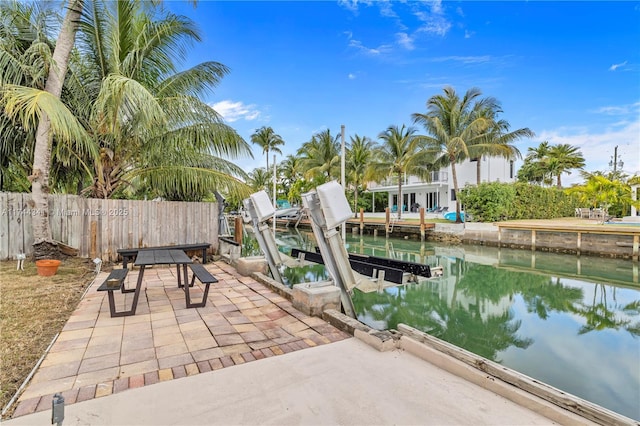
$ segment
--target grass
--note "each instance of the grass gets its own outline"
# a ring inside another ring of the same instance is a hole
[[[34,261],[25,261],[24,271],[16,270],[16,261],[0,261],[0,406],[4,409],[43,354],[55,335],[61,331],[69,317],[76,307],[86,288],[94,277],[94,265],[89,259],[69,258],[62,262],[55,276],[43,277],[37,275]],[[9,415],[15,407],[11,407],[5,414]]]

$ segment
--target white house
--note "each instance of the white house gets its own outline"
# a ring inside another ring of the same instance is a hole
[[[432,173],[431,182],[425,182],[414,176],[406,176],[402,186],[403,211],[417,211],[421,206],[428,210],[442,207],[446,207],[453,212],[456,200],[451,169],[451,165],[446,168]],[[456,164],[456,171],[459,189],[469,185],[477,185],[477,165],[480,160],[480,173],[481,183],[488,182],[515,182],[516,176],[514,161],[498,157],[490,157],[484,156],[480,159],[466,160],[460,164]],[[389,208],[393,211],[397,211],[398,201],[398,184],[396,176],[391,176],[386,180],[379,183],[370,183],[367,188],[371,192],[387,192],[389,196]]]

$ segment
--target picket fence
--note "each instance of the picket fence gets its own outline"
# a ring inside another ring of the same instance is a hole
[[[73,195],[50,195],[49,208],[50,223],[53,239],[78,250],[79,257],[96,258],[113,262],[118,260],[117,249],[206,242],[211,243],[211,252],[216,252],[218,247],[218,203],[91,199]],[[15,259],[17,254],[22,253],[29,255],[33,253],[32,217],[42,213],[32,207],[31,194],[0,192],[0,260]]]

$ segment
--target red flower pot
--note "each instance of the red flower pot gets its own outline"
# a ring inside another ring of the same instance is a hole
[[[35,261],[37,269],[37,274],[41,276],[52,276],[56,274],[58,268],[61,263],[61,260],[50,259],[44,259]]]

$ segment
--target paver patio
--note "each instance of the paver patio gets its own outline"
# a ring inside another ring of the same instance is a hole
[[[60,392],[64,397],[66,405],[168,380],[176,379],[341,340],[351,336],[335,328],[320,318],[308,316],[293,308],[291,302],[252,278],[240,276],[234,268],[224,261],[204,265],[220,282],[211,286],[206,307],[186,309],[183,289],[178,289],[175,267],[155,267],[146,269],[136,315],[111,318],[106,293],[96,290],[109,273],[103,271],[98,275],[61,332],[19,399],[13,418],[50,408],[53,395]],[[116,296],[118,310],[129,308],[133,294],[122,294],[118,292]],[[127,289],[135,286],[138,270],[130,270],[125,282]],[[204,288],[197,282],[191,290],[193,298],[200,298]]]

